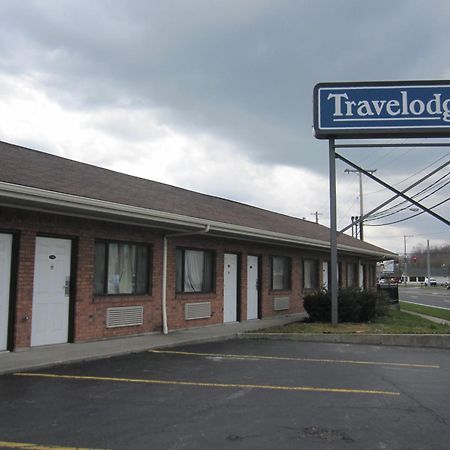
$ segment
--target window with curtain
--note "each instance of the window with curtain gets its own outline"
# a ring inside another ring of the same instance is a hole
[[[305,259],[303,262],[303,287],[306,289],[319,289],[319,264],[318,260],[309,259]]]
[[[136,244],[115,242],[97,241],[95,245],[94,288],[95,295],[134,294],[145,294],[149,292],[149,246],[142,244]]]
[[[271,257],[272,267],[272,275],[271,280],[272,290],[289,290],[291,287],[291,259],[288,257],[276,256]]]
[[[182,293],[208,293],[213,291],[214,287],[214,252],[206,250],[195,250],[179,248],[176,251],[176,291]]]

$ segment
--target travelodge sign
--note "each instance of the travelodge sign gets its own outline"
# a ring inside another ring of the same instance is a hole
[[[335,138],[371,138],[414,137],[450,137],[450,80],[436,81],[373,82],[335,83],[318,83],[314,89],[314,126],[315,136],[322,139]]]

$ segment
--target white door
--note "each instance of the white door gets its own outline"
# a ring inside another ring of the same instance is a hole
[[[258,318],[258,256],[248,256],[247,263],[247,320]]]
[[[328,262],[326,261],[324,261],[322,267],[322,288],[326,290],[328,290]]]
[[[31,345],[34,346],[68,342],[69,300],[70,268],[71,254],[71,241],[64,239],[37,237],[36,242],[35,264],[34,277]]]
[[[6,350],[7,346],[8,336],[9,311],[10,295],[11,260],[12,248],[12,235],[6,234],[0,234],[0,351]]]
[[[224,254],[224,322],[237,322],[237,255],[233,254]]]

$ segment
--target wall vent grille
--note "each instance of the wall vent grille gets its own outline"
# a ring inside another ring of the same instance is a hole
[[[198,303],[185,303],[185,319],[188,320],[204,318],[208,318],[211,317],[211,302],[202,302]]]
[[[107,309],[106,318],[106,327],[109,328],[131,326],[137,326],[143,324],[143,306],[132,306],[128,307],[116,307]]]
[[[290,298],[288,297],[275,297],[273,306],[275,311],[286,310],[288,310],[290,305]]]

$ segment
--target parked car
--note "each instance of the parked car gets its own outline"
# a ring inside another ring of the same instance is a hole
[[[426,276],[424,283],[425,286],[437,286],[437,282],[436,279],[430,277],[429,282],[428,283],[428,279]]]

